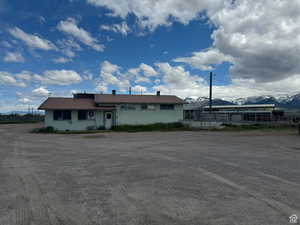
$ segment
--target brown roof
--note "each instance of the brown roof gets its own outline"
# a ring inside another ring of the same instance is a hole
[[[161,96],[153,95],[123,95],[115,94],[117,95],[109,94],[95,94],[95,102],[99,104],[104,103],[132,103],[140,103],[140,104],[144,103],[161,104],[159,103],[166,104],[184,104],[185,102],[181,99],[176,96],[170,95],[159,95]]]
[[[73,98],[62,98],[50,97],[40,105],[38,109],[41,110],[53,109],[62,110],[103,110],[108,109],[106,110],[114,109],[114,107],[96,107],[93,99],[82,98],[77,99]]]

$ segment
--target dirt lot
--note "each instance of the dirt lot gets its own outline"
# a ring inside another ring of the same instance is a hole
[[[85,225],[89,224],[114,225],[226,225],[277,225],[289,224],[289,216],[293,214],[300,216],[300,137],[294,132],[287,131],[283,132],[194,132],[106,133],[87,135],[67,135],[31,134],[27,132],[36,125],[0,125],[0,225]]]

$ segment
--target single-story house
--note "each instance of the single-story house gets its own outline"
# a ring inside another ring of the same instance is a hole
[[[185,102],[181,99],[175,96],[169,95],[160,95],[160,91],[155,95],[132,95],[118,94],[113,90],[112,94],[90,94],[84,93],[78,94],[74,94],[73,98],[50,97],[37,109],[41,110],[45,110],[45,125],[46,127],[50,126],[58,130],[78,130],[97,129],[101,128],[106,129],[110,129],[114,126],[123,125],[141,125],[157,123],[168,123],[179,122],[183,120],[183,105]]]

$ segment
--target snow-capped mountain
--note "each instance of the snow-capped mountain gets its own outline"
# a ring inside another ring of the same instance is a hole
[[[300,109],[300,92],[299,94],[293,95],[292,96],[288,95],[279,95],[275,97],[270,95],[258,96],[254,96],[246,98],[239,98],[230,100],[218,99],[213,99],[213,104],[216,105],[234,105],[255,104],[274,104],[278,107],[297,109]],[[187,102],[191,102],[198,105],[205,106],[209,104],[209,99],[206,97],[200,97],[198,98],[186,98]]]

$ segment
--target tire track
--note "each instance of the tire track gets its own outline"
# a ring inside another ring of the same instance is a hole
[[[34,173],[33,168],[29,161],[24,158],[18,148],[20,144],[20,137],[19,140],[14,140],[13,152],[14,154],[13,158],[9,159],[10,169],[13,176],[17,178],[17,182],[15,186],[19,187],[16,195],[15,214],[16,220],[16,225],[86,225],[90,224],[88,218],[79,211],[70,205],[67,207],[62,205],[54,194],[55,193],[47,193],[41,188],[38,176]]]
[[[276,210],[285,216],[289,217],[289,216],[293,214],[300,215],[300,211],[274,199],[268,198],[261,194],[255,192],[249,189],[245,186],[240,185],[222,176],[208,170],[201,167],[193,168],[194,167],[189,167],[189,169],[198,171],[207,176],[233,188],[243,192],[254,198],[256,200],[262,202],[272,208]],[[172,156],[167,156],[167,157],[163,154],[159,153],[155,152],[157,153],[149,153],[149,156],[156,157],[158,156],[167,160],[171,160],[171,161],[184,163],[185,161]],[[228,162],[228,165],[235,166],[237,166],[237,164]],[[287,181],[285,181],[285,183],[290,183]],[[295,185],[294,182],[293,185]],[[206,158],[208,157],[203,157]]]

